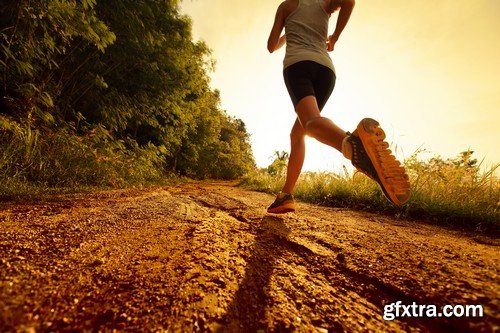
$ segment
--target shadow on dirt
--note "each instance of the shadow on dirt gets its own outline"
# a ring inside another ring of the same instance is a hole
[[[222,327],[216,332],[254,332],[260,329],[265,329],[267,325],[266,314],[266,308],[269,306],[267,293],[270,288],[271,278],[275,269],[277,260],[281,257],[286,250],[281,244],[283,239],[289,236],[291,230],[287,228],[282,218],[271,216],[264,216],[260,222],[257,231],[253,247],[253,253],[248,260],[245,275],[241,284],[228,308],[228,312],[222,319]]]

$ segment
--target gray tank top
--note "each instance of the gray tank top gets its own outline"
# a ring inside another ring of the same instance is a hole
[[[322,6],[321,0],[300,0],[297,8],[287,18],[285,22],[286,46],[286,54],[283,62],[284,68],[300,61],[308,60],[316,62],[329,68],[335,72],[335,68],[326,48],[326,43],[328,36],[328,28],[329,16]]]

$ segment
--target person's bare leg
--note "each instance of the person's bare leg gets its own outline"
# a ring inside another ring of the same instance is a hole
[[[305,157],[305,131],[300,123],[298,119],[297,119],[294,124],[291,131],[290,137],[291,143],[291,148],[287,168],[287,172],[286,181],[281,192],[290,194],[292,193],[299,176],[300,175]]]
[[[333,123],[329,118],[321,117],[320,112],[315,96],[307,96],[300,101],[296,107],[296,112],[298,117],[291,131],[291,150],[288,163],[286,181],[282,189],[283,193],[291,194],[300,175],[305,157],[305,134],[309,135],[317,140],[334,148],[341,152],[348,157],[350,156],[350,146],[343,144],[344,140],[347,136],[346,132]]]
[[[358,154],[357,162],[353,161],[354,166],[374,180],[380,185],[388,199],[396,205],[403,205],[409,200],[411,193],[409,179],[404,169],[388,149],[383,156],[378,152],[375,156],[372,149],[387,149],[388,144],[384,141],[376,148],[367,145],[369,150],[371,148],[372,157],[364,150],[365,145],[364,140],[369,141],[371,136],[380,135],[375,133],[378,130],[384,132],[380,127],[378,122],[369,118],[364,118],[356,130],[357,134],[349,135],[327,118],[321,117],[315,96],[307,96],[300,101],[296,107],[298,118],[303,128],[303,132],[315,138],[319,141],[339,150],[346,158],[352,159],[353,152],[352,149],[357,145],[361,145],[363,150],[356,150]],[[286,187],[281,191],[292,195],[292,192],[301,170],[304,157],[300,159],[290,159],[289,164]],[[368,168],[361,162],[359,155],[361,153],[365,154],[363,158],[371,164],[372,168]],[[292,202],[287,208],[284,212],[296,210]],[[296,162],[300,160],[300,164]]]
[[[343,146],[343,140],[347,137],[347,133],[335,124],[329,119],[321,116],[320,113],[315,96],[307,96],[298,103],[296,107],[296,111],[299,119],[307,135],[311,136],[319,141],[332,147],[343,153],[346,158],[350,156],[349,152],[346,152],[350,147]]]

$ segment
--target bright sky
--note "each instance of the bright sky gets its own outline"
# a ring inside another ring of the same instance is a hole
[[[379,120],[400,158],[408,157],[421,146],[430,152],[421,158],[437,155],[447,158],[457,156],[462,150],[473,149],[477,159],[485,158],[485,165],[490,166],[500,162],[499,136],[500,116],[500,0],[358,0],[350,21],[331,55],[337,70],[336,88],[322,113],[347,131],[352,131],[362,118],[369,117]],[[215,72],[211,75],[213,88],[221,91],[222,109],[244,121],[250,134],[254,155],[259,166],[267,166],[272,162],[274,151],[289,151],[289,133],[296,116],[283,82],[282,67],[284,48],[270,55],[265,46],[279,0],[184,0],[180,9],[193,19],[193,33],[196,40],[204,40],[212,50],[217,63]],[[308,139],[305,170],[339,170],[346,162],[339,152]],[[332,16],[329,33],[333,31],[336,17]]]

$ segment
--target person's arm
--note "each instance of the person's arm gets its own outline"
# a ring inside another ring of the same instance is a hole
[[[333,51],[335,44],[338,40],[342,32],[347,24],[349,20],[355,4],[355,0],[331,0],[329,6],[329,7],[333,12],[336,7],[340,7],[339,15],[338,16],[335,30],[333,34],[329,36],[327,43],[327,47],[328,51]]]
[[[284,35],[280,37],[282,31],[284,27],[284,1],[278,8],[276,13],[274,23],[269,36],[267,46],[268,51],[271,53],[280,48],[285,44],[286,40],[286,36]]]

